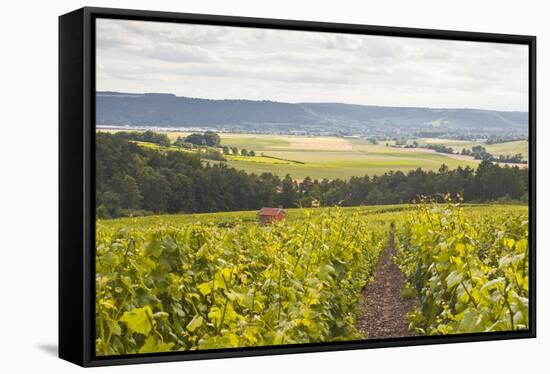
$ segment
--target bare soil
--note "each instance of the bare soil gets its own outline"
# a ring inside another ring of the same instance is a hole
[[[374,280],[364,288],[363,293],[365,301],[364,306],[364,314],[356,321],[356,327],[366,335],[367,339],[377,339],[397,337],[405,337],[415,335],[414,331],[408,329],[407,313],[413,309],[414,303],[413,299],[401,297],[401,291],[406,283],[402,273],[392,259],[395,254],[394,233],[392,229],[389,237],[388,246],[382,251],[375,275]]]

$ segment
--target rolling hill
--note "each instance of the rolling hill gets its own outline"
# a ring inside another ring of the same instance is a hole
[[[451,109],[357,105],[337,103],[288,103],[269,101],[237,100],[214,100],[197,98],[179,97],[172,94],[160,94],[156,93],[136,94],[113,92],[97,92],[96,97],[97,110],[96,115],[97,124],[102,125],[152,126],[161,127],[199,127],[237,131],[266,132],[302,132],[316,134],[338,134],[342,135],[365,134],[396,134],[396,130],[400,133],[409,134],[417,132],[484,134],[501,134],[526,135],[528,130],[528,112],[509,112],[473,109]]]

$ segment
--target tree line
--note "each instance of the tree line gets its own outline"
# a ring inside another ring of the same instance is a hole
[[[497,157],[494,156],[487,151],[485,147],[478,145],[473,146],[471,150],[463,148],[460,155],[464,155],[473,156],[477,160],[481,160],[497,162],[510,163],[526,164],[527,160],[523,160],[523,155],[520,153],[512,155],[500,155]]]
[[[166,152],[141,147],[125,138],[106,133],[96,133],[96,211],[98,218],[104,218],[155,213],[185,213],[252,210],[267,206],[297,207],[310,206],[313,200],[318,200],[322,206],[338,205],[343,206],[410,203],[421,195],[432,196],[442,193],[462,193],[466,202],[485,202],[503,199],[528,201],[528,169],[496,165],[489,161],[482,161],[477,169],[466,167],[451,170],[443,164],[438,171],[412,170],[406,173],[390,171],[378,176],[353,177],[348,180],[334,179],[315,180],[308,177],[299,182],[288,176],[281,178],[271,173],[251,174],[231,168],[223,163],[212,164],[201,158],[200,153]]]
[[[145,142],[158,144],[162,146],[169,146],[170,142],[169,138],[166,134],[158,133],[148,130],[144,132],[130,131],[132,132],[122,131],[116,132],[114,136],[120,137],[129,140]]]

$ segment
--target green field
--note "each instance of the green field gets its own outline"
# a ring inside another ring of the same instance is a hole
[[[425,145],[429,143],[434,144],[439,144],[451,147],[456,151],[460,152],[463,148],[470,149],[474,146],[480,145],[486,148],[487,152],[496,156],[502,155],[505,156],[509,155],[509,156],[521,153],[526,161],[529,155],[528,148],[528,142],[525,140],[513,141],[502,143],[486,145],[485,142],[473,141],[467,141],[447,139],[431,138],[421,138],[416,141],[421,145]]]
[[[112,230],[129,229],[151,230],[165,228],[175,228],[190,224],[205,225],[215,225],[224,226],[234,224],[254,224],[258,222],[257,211],[242,211],[238,212],[227,212],[167,215],[155,215],[121,218],[97,221],[100,227]],[[402,217],[405,213],[409,213],[415,209],[414,204],[394,204],[388,205],[350,207],[341,208],[345,214],[350,215],[357,213],[365,217],[373,217],[385,221],[393,217]],[[514,212],[526,213],[528,208],[524,205],[508,204],[463,204],[470,214],[485,214],[488,210],[497,215]],[[290,223],[302,221],[307,218],[308,214],[313,217],[322,215],[335,208],[329,207],[319,208],[298,208],[284,209],[287,213],[286,222]]]
[[[426,170],[437,171],[443,163],[451,169],[468,166],[475,168],[479,162],[468,157],[438,153],[427,149],[404,149],[391,147],[381,143],[375,145],[364,139],[327,136],[309,136],[250,134],[236,134],[220,133],[221,145],[256,151],[256,157],[247,157],[232,155],[225,156],[228,165],[237,169],[256,174],[267,172],[283,177],[288,173],[295,179],[302,179],[308,176],[314,179],[348,179],[353,176],[380,175],[391,170],[405,172],[419,168]],[[477,145],[484,145],[488,152],[496,156],[521,153],[526,160],[528,155],[527,141],[518,141],[489,145],[477,142],[430,138],[416,139],[420,145],[435,143],[446,145],[457,151]],[[183,132],[166,132],[171,141],[190,134]],[[143,146],[153,148],[158,146],[139,143]],[[100,130],[103,131],[116,132],[116,130]],[[175,147],[169,148],[173,150],[179,150]],[[187,150],[181,150],[185,152],[192,152]]]
[[[529,160],[528,141],[513,141],[511,142],[487,145],[485,146],[488,152],[495,155],[512,155],[520,153],[522,154],[525,160]]]
[[[379,175],[391,170],[404,172],[418,168],[435,171],[444,163],[451,169],[461,166],[476,167],[479,161],[452,155],[438,153],[425,149],[402,149],[389,147],[384,144],[375,145],[363,139],[330,137],[319,137],[235,134],[222,134],[222,143],[241,148],[252,149],[258,153],[285,159],[303,162],[303,164],[296,164],[276,165],[254,162],[248,159],[240,160],[229,160],[228,165],[253,173],[271,172],[284,177],[288,172],[292,177],[299,179],[309,176],[313,178],[339,178],[346,179],[352,176]],[[485,146],[487,151],[495,155],[512,155],[521,152],[527,159],[528,151],[526,141],[518,141]],[[434,139],[422,138],[417,141],[422,145],[429,143],[437,143],[452,147],[457,151],[484,143],[443,139]]]
[[[380,144],[375,145],[363,139],[350,139],[331,137],[303,137],[291,136],[222,134],[222,143],[227,143],[240,148],[254,149],[258,153],[290,160],[300,161],[305,164],[274,165],[257,163],[247,160],[229,161],[228,165],[253,173],[270,172],[283,176],[288,173],[293,177],[299,179],[309,176],[313,178],[339,178],[346,179],[352,176],[379,175],[391,170],[404,172],[418,168],[436,171],[444,163],[451,169],[461,166],[476,167],[479,162],[475,160],[437,153],[422,149],[401,149],[390,147]],[[488,152],[494,155],[512,155],[518,153],[522,153],[526,159],[528,153],[526,141],[518,141],[486,146]],[[480,143],[465,142],[442,139],[420,139],[421,145],[436,140],[441,144],[454,147],[456,152]],[[255,142],[262,145],[256,147]]]
[[[98,220],[98,224],[115,230],[125,228],[129,228],[152,229],[164,227],[177,227],[188,224],[222,225],[233,223],[257,223],[257,211],[241,211],[239,212],[225,212],[209,213],[187,214],[163,215],[155,215],[135,217],[104,220]],[[353,207],[341,208],[348,214],[357,212],[363,215],[376,215],[386,213],[401,212],[410,211],[414,206],[407,204],[397,204],[393,205]],[[284,210],[287,212],[286,221],[291,222],[300,221],[306,218],[307,213],[317,216],[333,209],[329,207],[323,208],[294,208]],[[508,208],[509,206],[502,206]]]
[[[271,135],[221,134],[222,143],[240,148],[253,149],[256,153],[288,160],[295,160],[304,164],[293,164],[275,165],[271,162],[265,163],[259,163],[249,159],[229,160],[228,165],[249,172],[258,173],[269,172],[282,176],[289,174],[296,179],[301,179],[308,176],[315,179],[332,179],[336,178],[347,179],[353,176],[380,175],[390,170],[405,172],[419,167],[425,170],[438,170],[441,165],[445,164],[451,168],[455,168],[459,166],[468,166],[475,167],[478,162],[470,160],[458,160],[426,150],[414,151],[389,147],[381,144],[375,145],[363,139],[357,139],[333,137],[320,137]]]

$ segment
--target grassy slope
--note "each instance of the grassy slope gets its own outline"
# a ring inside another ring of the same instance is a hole
[[[228,212],[193,214],[158,215],[130,218],[123,218],[107,220],[98,220],[100,226],[105,228],[114,229],[120,229],[124,228],[135,229],[153,229],[165,226],[174,227],[190,224],[232,224],[238,222],[256,224],[257,220],[257,211],[242,211],[240,212]],[[395,205],[366,206],[339,208],[351,214],[357,211],[365,215],[375,216],[379,220],[387,221],[398,217],[402,218],[404,214],[414,214],[415,206],[407,204]],[[527,205],[477,204],[465,204],[465,211],[469,214],[486,214],[491,213],[498,214],[510,212],[522,212],[527,213]],[[286,221],[291,223],[302,220],[306,218],[306,212],[310,212],[314,216],[335,208],[326,207],[321,208],[302,208],[286,209],[287,215]]]

